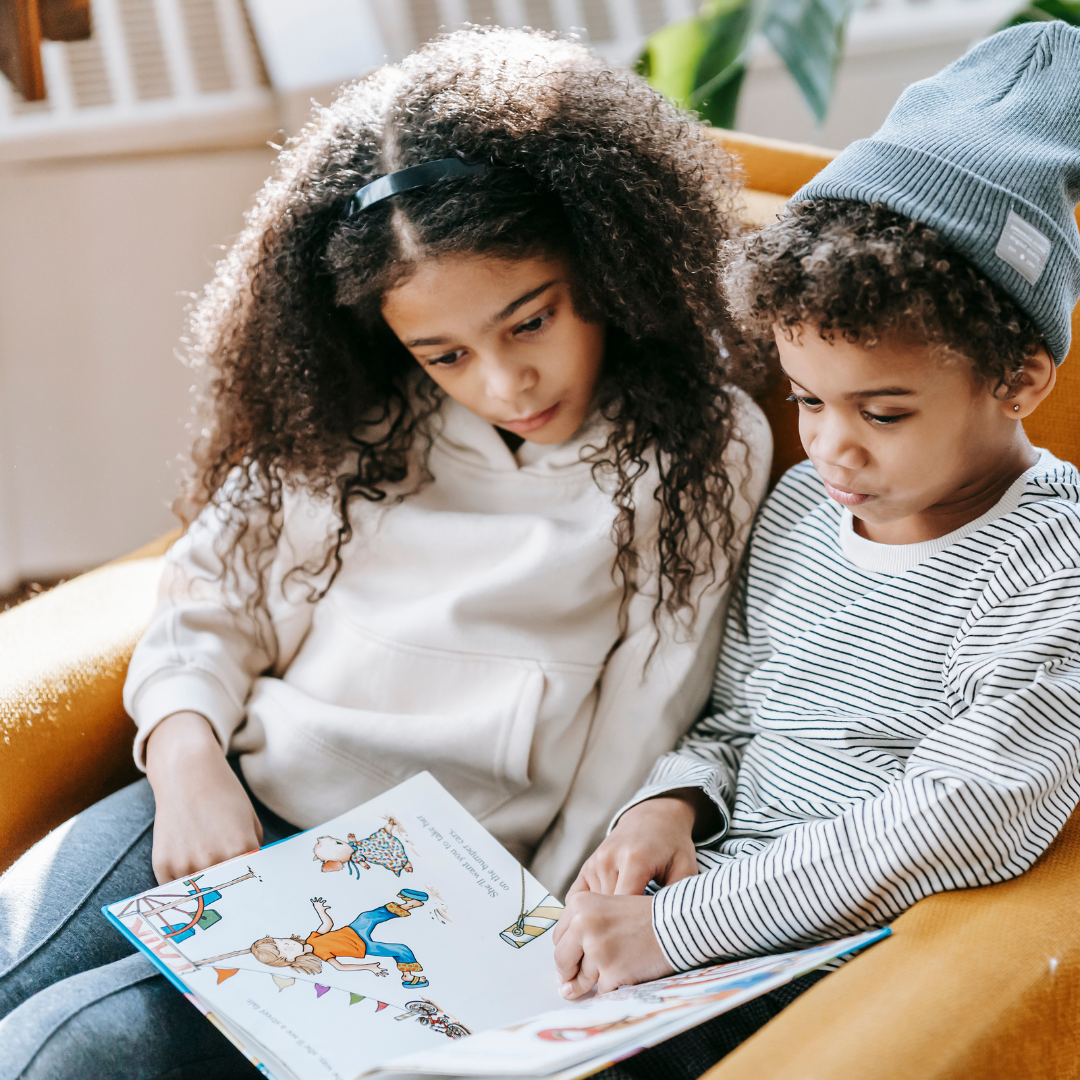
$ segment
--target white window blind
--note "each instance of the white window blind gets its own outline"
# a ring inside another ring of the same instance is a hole
[[[457,28],[467,22],[520,26],[579,33],[582,39],[611,60],[621,63],[630,63],[638,52],[645,37],[667,22],[691,16],[699,7],[698,0],[377,0],[375,6],[383,23],[390,51],[400,57],[440,31]]]
[[[42,102],[25,103],[4,79],[0,79],[0,159],[86,152],[108,152],[158,143],[212,141],[272,123],[274,105],[263,65],[241,0],[92,0],[93,38],[78,42],[44,42],[41,49],[48,98]]]

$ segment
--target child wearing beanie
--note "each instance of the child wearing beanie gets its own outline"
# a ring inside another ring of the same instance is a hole
[[[885,925],[930,893],[999,883],[1024,873],[1050,845],[1080,800],[1080,476],[1075,466],[1029,444],[1022,423],[1050,393],[1070,342],[1070,315],[1080,295],[1080,240],[1074,214],[1080,187],[1080,30],[1053,22],[1025,25],[993,36],[934,78],[909,87],[875,137],[855,143],[794,197],[784,216],[731,251],[725,285],[736,322],[778,358],[800,413],[800,435],[809,459],[790,470],[761,509],[727,624],[710,709],[675,751],[662,757],[575,882],[558,933],[556,957],[567,998],[722,960],[787,950]],[[665,1046],[668,1076],[698,1074],[822,974],[816,972],[749,1017],[746,1005]],[[647,1075],[647,1055],[621,1064],[622,1075]]]

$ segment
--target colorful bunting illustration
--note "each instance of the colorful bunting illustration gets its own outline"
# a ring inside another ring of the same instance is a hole
[[[321,983],[313,979],[279,975],[244,967],[232,968],[212,967],[219,984],[241,972],[247,975],[261,977],[269,975],[280,992],[300,982],[313,986],[316,993],[316,1000],[322,1000],[332,989],[348,995],[348,1006],[367,1000],[375,1004],[375,1013],[380,1013],[394,1004],[397,1012],[393,1019],[401,1021],[414,1020],[426,1025],[428,1030],[456,1040],[472,1033],[449,1015],[443,1013],[436,1004],[429,999],[415,1000],[404,1003],[389,1003],[350,990]],[[189,997],[201,1011],[206,1011],[195,996]]]
[[[292,986],[298,981],[314,986],[317,999],[322,999],[331,989],[338,989],[348,994],[350,1006],[369,999],[375,1003],[375,1013],[380,1012],[388,1008],[390,1004],[343,988],[336,988],[313,980],[273,974],[271,977],[279,992]],[[264,973],[245,968],[227,968],[213,967],[218,985],[242,971],[246,974],[260,975]],[[405,1019],[414,1016],[414,1012],[409,1011],[396,1018]]]

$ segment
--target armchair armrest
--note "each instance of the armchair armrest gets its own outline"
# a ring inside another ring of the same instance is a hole
[[[922,900],[894,922],[892,935],[813,987],[704,1076],[703,1080],[916,1080],[1012,1080],[1017,1077],[1075,1077],[1080,1056],[1080,922],[1076,914],[1077,882],[1080,878],[1080,811],[1076,811],[1046,853],[1021,877],[999,885],[940,894]]]
[[[57,825],[138,776],[130,755],[135,729],[122,705],[122,689],[130,656],[151,615],[155,602],[161,555],[174,538],[172,534],[121,561],[99,568],[0,615],[0,871],[7,868],[22,852]]]

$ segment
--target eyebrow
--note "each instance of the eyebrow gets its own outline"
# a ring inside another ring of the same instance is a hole
[[[890,397],[909,396],[913,395],[915,391],[908,389],[896,387],[885,387],[868,390],[848,392],[843,396],[848,400],[880,397]]]
[[[915,391],[900,387],[882,387],[871,389],[847,392],[843,395],[846,400],[854,400],[881,397],[891,397],[910,396],[914,395]],[[795,385],[802,386],[802,385],[781,367],[782,374]]]
[[[528,292],[512,302],[490,320],[488,325],[494,325],[505,320],[515,313],[518,309],[544,293],[556,283],[557,279],[553,279]]]
[[[488,320],[488,325],[493,326],[507,319],[523,306],[544,293],[556,283],[559,279],[553,279],[514,300],[498,313]],[[443,336],[424,338],[411,340],[404,343],[409,348],[448,344],[450,339]]]

